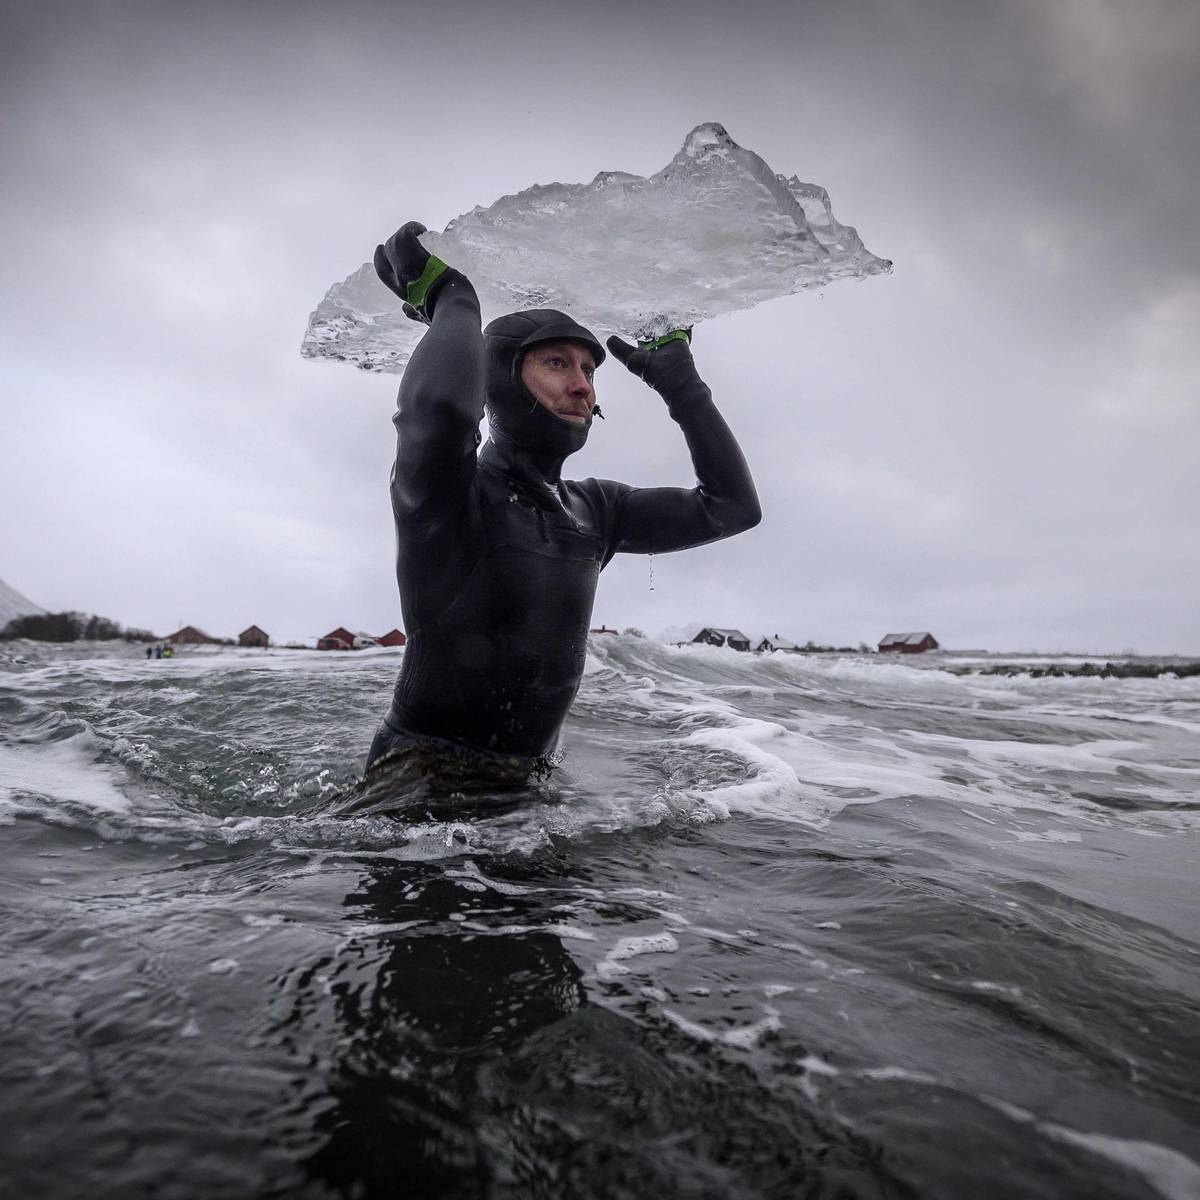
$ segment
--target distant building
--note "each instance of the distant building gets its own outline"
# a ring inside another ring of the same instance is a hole
[[[166,636],[163,640],[168,643],[179,645],[198,645],[209,644],[218,645],[222,644],[221,639],[212,637],[192,626],[184,626],[179,630]]]
[[[701,643],[716,646],[726,646],[741,651],[750,651],[750,639],[743,633],[737,629],[705,627],[691,640],[695,643]]]
[[[878,651],[883,652],[917,653],[940,649],[939,644],[930,632],[914,632],[912,633],[889,633],[878,644]]]
[[[590,629],[589,633],[593,635],[617,635],[618,631],[614,629],[609,629],[602,624],[599,628]]]
[[[269,647],[269,635],[259,627],[252,625],[240,633],[237,640],[239,646],[265,648]]]
[[[354,635],[351,648],[360,649],[376,646],[378,642],[374,636],[361,631]]]
[[[317,650],[349,650],[354,648],[354,635],[343,627],[338,627],[317,640]]]
[[[388,647],[402,647],[406,645],[407,638],[405,633],[398,629],[394,629],[376,639],[378,645]]]
[[[770,637],[764,637],[760,643],[754,648],[758,651],[771,651],[798,652],[800,648],[789,640],[776,634]]]

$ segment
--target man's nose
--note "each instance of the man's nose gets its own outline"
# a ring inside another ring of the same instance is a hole
[[[580,366],[573,369],[569,385],[572,395],[582,397],[590,394],[592,390],[592,384]]]

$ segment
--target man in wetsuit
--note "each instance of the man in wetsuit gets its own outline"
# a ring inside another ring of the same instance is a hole
[[[610,480],[563,481],[562,462],[585,443],[596,408],[592,374],[606,354],[594,335],[561,312],[541,308],[502,316],[481,332],[479,302],[469,280],[425,251],[417,237],[426,228],[412,221],[376,250],[375,267],[382,281],[403,300],[406,315],[431,325],[404,370],[394,419],[399,443],[390,487],[398,539],[398,581],[408,642],[394,698],[368,754],[368,770],[382,759],[440,742],[531,771],[555,752],[559,731],[580,684],[598,574],[617,552],[653,554],[702,545],[752,528],[761,518],[754,485],[740,449],[695,368],[685,330],[636,348],[613,336],[607,343],[614,356],[659,393],[684,434],[697,477],[696,488],[636,488]],[[491,436],[478,454],[480,421],[486,408]]]

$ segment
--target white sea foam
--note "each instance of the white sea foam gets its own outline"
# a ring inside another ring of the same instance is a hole
[[[1040,1120],[1032,1113],[1012,1104],[982,1096],[985,1101],[1015,1120],[1033,1125],[1040,1133],[1054,1140],[1078,1147],[1138,1174],[1167,1200],[1196,1200],[1200,1195],[1200,1165],[1184,1154],[1152,1142],[1120,1138],[1111,1135],[1079,1131],[1058,1123]]]
[[[1198,1200],[1200,1196],[1200,1165],[1181,1153],[1154,1143],[1076,1131],[1054,1123],[1039,1123],[1038,1130],[1055,1139],[1079,1147],[1139,1174],[1168,1200]]]
[[[96,760],[98,743],[94,736],[86,732],[58,742],[33,744],[0,745],[0,801],[8,806],[21,807],[29,800],[72,804],[109,813],[124,813],[130,808],[130,801],[116,786],[116,773]]]
[[[1059,830],[1029,831],[1011,830],[1010,833],[1016,840],[1024,842],[1075,843],[1082,841],[1082,837],[1078,832]]]
[[[478,854],[534,852],[556,837],[573,839],[667,822],[701,823],[748,816],[822,827],[849,806],[885,802],[950,804],[1019,843],[1075,841],[1090,827],[1122,825],[1149,835],[1197,827],[1200,816],[1183,802],[1200,780],[1190,736],[1200,692],[1196,680],[1107,680],[1103,689],[1058,686],[1069,681],[953,674],[937,665],[913,665],[866,656],[757,656],[704,645],[664,646],[646,638],[594,638],[587,677],[565,732],[566,760],[542,798],[508,815],[462,823],[403,825],[394,821],[205,813],[192,802],[177,812],[172,790],[179,750],[149,729],[130,726],[107,742],[108,754],[130,767],[132,779],[99,758],[106,742],[0,745],[0,798],[11,804],[16,789],[110,811],[118,836],[236,841],[264,836],[285,848],[363,848],[395,858],[467,860]],[[28,696],[149,681],[170,707],[186,709],[217,689],[256,699],[270,674],[288,680],[290,694],[324,694],[330,678],[368,694],[393,674],[397,652],[369,650],[351,654],[220,649],[181,655],[166,666],[171,682],[164,691],[162,664],[115,655],[47,663],[6,676],[5,685]],[[279,807],[346,786],[353,774],[330,769],[323,746],[305,756],[302,777],[271,764],[221,787],[222,804]],[[161,795],[129,812],[131,787],[152,778]],[[198,761],[182,775],[201,796],[212,773],[211,763]],[[634,767],[614,784],[604,769],[615,758]],[[1092,800],[1108,789],[1120,793],[1114,806]],[[1054,816],[1030,828],[1023,810]],[[614,715],[630,734],[612,731]]]
[[[1010,1103],[979,1094],[978,1099],[1018,1122],[1032,1126],[1040,1134],[1053,1140],[1078,1147],[1138,1174],[1166,1200],[1198,1200],[1200,1196],[1200,1165],[1182,1153],[1152,1142],[1119,1138],[1111,1135],[1080,1131],[1058,1123],[1038,1119],[1033,1113]],[[874,1082],[896,1082],[935,1087],[949,1086],[930,1073],[893,1066],[884,1066],[844,1071],[810,1054],[797,1062],[804,1072],[798,1084],[812,1102],[818,1100],[814,1077],[833,1079],[846,1077]]]
[[[1011,813],[1031,809],[1134,825],[1150,820],[1165,828],[1193,827],[1197,818],[1188,812],[1148,814],[1101,807],[1075,793],[1074,780],[1109,777],[1144,795],[1149,805],[1175,806],[1179,784],[1197,779],[1195,760],[1169,760],[1153,724],[1143,724],[1148,739],[1097,736],[1089,704],[1054,702],[1045,686],[1061,680],[969,675],[864,656],[758,656],[700,644],[666,646],[613,639],[597,651],[617,674],[654,670],[655,689],[626,689],[621,698],[644,706],[646,721],[678,732],[664,743],[668,763],[695,745],[720,753],[743,768],[740,777],[719,771],[711,784],[688,788],[679,798],[700,803],[695,816],[755,815],[821,826],[848,805],[890,800],[943,801],[985,812]],[[1119,680],[1120,685],[1150,683],[1179,698],[1200,694],[1191,681],[1171,681]],[[964,711],[1004,736],[989,738],[954,730]],[[747,716],[744,706],[762,703],[789,714],[784,721]],[[923,724],[933,717],[946,733],[904,726],[893,714],[911,711]],[[1161,697],[1133,691],[1133,705],[1160,706]],[[847,714],[829,710],[843,696],[851,707]],[[1054,721],[1041,720],[1046,707],[1063,710]],[[1109,688],[1105,715],[1117,722]],[[721,682],[701,682],[708,672],[719,669]],[[1129,783],[1128,770],[1140,772],[1136,783]],[[1176,726],[1160,726],[1167,737]]]
[[[974,980],[969,982],[968,986],[975,990],[986,992],[1008,995],[1014,998],[1020,998],[1023,990],[1018,986],[1004,984],[986,980]]]
[[[864,740],[847,745],[827,734],[842,723],[798,718],[795,723],[807,728],[790,729],[780,724],[738,718],[726,705],[727,724],[691,731],[682,741],[721,750],[740,760],[748,770],[748,779],[696,790],[696,795],[723,816],[733,812],[821,825],[848,805],[911,797],[962,799],[964,788],[944,782],[941,764],[891,745]]]
[[[499,880],[486,876],[474,861],[467,860],[447,872],[448,877],[460,882],[460,885],[472,885],[476,887],[489,889],[502,895],[513,896],[528,895],[543,889],[527,884],[518,884],[507,881]]]
[[[619,940],[606,956],[611,961],[620,961],[647,954],[658,953],[672,953],[678,950],[678,942],[672,933],[665,931],[656,934],[624,937]]]
[[[918,1072],[896,1066],[882,1066],[882,1067],[862,1069],[856,1072],[857,1077],[882,1082],[907,1082],[928,1085],[935,1085],[939,1082],[935,1076],[925,1072]]]
[[[513,924],[487,928],[487,932],[496,935],[536,933],[550,934],[566,940],[593,942],[597,940],[596,934],[577,926],[559,922],[551,922],[546,924],[532,925]]]
[[[751,1049],[771,1033],[778,1031],[782,1026],[778,1013],[768,1007],[766,1015],[757,1022],[724,1030],[713,1030],[699,1023],[695,1022],[672,1010],[664,1007],[661,1013],[672,1025],[693,1039],[708,1043],[717,1043],[744,1050]]]

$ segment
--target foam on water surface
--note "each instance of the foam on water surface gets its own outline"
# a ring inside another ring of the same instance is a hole
[[[107,813],[126,813],[130,807],[129,799],[117,788],[115,773],[97,762],[97,741],[87,733],[66,740],[40,745],[0,745],[0,804],[11,809],[24,809],[29,801],[37,801],[52,809],[61,803]]]
[[[1200,1164],[1186,1154],[1153,1142],[1079,1130],[1055,1121],[1039,1119],[1033,1112],[982,1093],[975,1098],[1020,1125],[1027,1125],[1040,1137],[1082,1149],[1113,1166],[1131,1171],[1165,1200],[1196,1200],[1200,1195]],[[932,1073],[896,1066],[881,1066],[845,1070],[813,1055],[807,1055],[796,1064],[803,1070],[799,1086],[813,1102],[820,1103],[823,1092],[821,1081],[838,1086],[851,1080],[882,1084],[904,1084],[953,1092],[951,1087]],[[711,1037],[705,1030],[695,1028],[687,1030],[695,1035]]]
[[[970,675],[865,658],[760,657],[707,646],[673,647],[633,638],[605,638],[590,647],[591,666],[566,733],[567,759],[545,792],[513,814],[461,823],[398,826],[394,821],[354,822],[306,817],[302,804],[352,782],[358,753],[336,772],[309,757],[310,778],[293,782],[271,761],[255,767],[263,781],[249,785],[235,765],[256,742],[226,746],[231,780],[221,788],[226,814],[209,809],[213,761],[187,764],[187,745],[193,721],[208,720],[214,688],[234,704],[255,702],[287,678],[289,707],[299,689],[363,688],[363,746],[376,717],[369,693],[387,690],[396,667],[395,653],[353,656],[220,652],[169,663],[170,674],[115,657],[35,666],[8,678],[8,686],[29,698],[86,688],[145,685],[144,704],[166,714],[162,737],[140,736],[134,728],[87,743],[4,748],[11,765],[0,778],[11,796],[14,781],[42,779],[41,790],[121,815],[156,838],[176,825],[182,835],[236,842],[262,837],[298,849],[373,844],[382,852],[414,859],[539,848],[555,837],[579,838],[597,831],[755,816],[820,828],[848,807],[890,801],[968,805],[1017,841],[1073,840],[1080,829],[1010,823],[1024,811],[1076,815],[1104,825],[1124,822],[1151,834],[1196,825],[1196,811],[1186,802],[1200,776],[1200,766],[1185,751],[1200,699],[1195,680],[1109,680],[1099,706],[1071,681]],[[200,800],[172,819],[170,791],[132,816],[122,766],[136,792],[187,780]],[[606,723],[616,715],[631,737],[615,759],[598,742],[592,759],[592,718]],[[604,778],[621,759],[631,766],[627,783]],[[1099,804],[1089,796],[1111,791],[1115,802]],[[264,805],[257,812],[236,806],[250,801]]]

